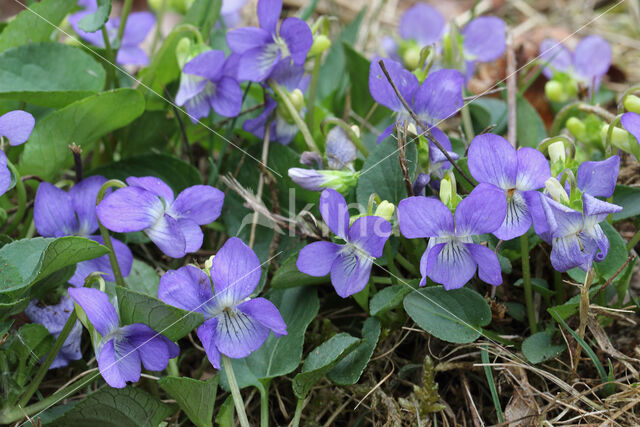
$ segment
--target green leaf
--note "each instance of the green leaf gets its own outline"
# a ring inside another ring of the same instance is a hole
[[[380,322],[374,318],[367,318],[362,329],[362,340],[356,349],[339,362],[327,375],[330,380],[339,385],[351,385],[357,383],[368,363],[377,345],[381,330]]]
[[[144,111],[144,99],[138,91],[131,89],[123,88],[94,95],[73,103],[46,116],[37,122],[29,141],[25,146],[20,163],[20,171],[22,175],[35,174],[46,180],[50,180],[65,168],[73,165],[73,158],[67,146],[74,142],[79,145],[87,152],[97,139],[130,123]]]
[[[56,420],[55,424],[60,426],[91,427],[97,426],[110,427],[158,426],[162,421],[174,412],[172,408],[150,394],[137,387],[129,386],[122,389],[116,389],[105,386],[81,400],[61,418]]]
[[[91,175],[100,175],[110,179],[119,179],[123,181],[128,177],[133,176],[139,177],[144,176],[154,176],[160,178],[165,182],[176,192],[180,192],[188,187],[202,183],[199,172],[191,165],[175,157],[163,154],[146,154],[132,157],[91,170]]]
[[[175,119],[168,118],[165,111],[147,111],[130,125],[126,129],[121,148],[123,159],[137,155],[149,154],[151,152],[164,152],[169,141],[171,141],[177,130]]]
[[[45,326],[35,323],[27,323],[14,333],[7,345],[3,350],[12,366],[12,371],[14,381],[21,386],[26,385],[29,380],[34,369],[40,361],[50,350],[53,345],[54,339]]]
[[[640,215],[640,188],[631,187],[622,185],[617,185],[613,194],[613,203],[622,207],[622,211],[612,214],[613,221],[619,221],[628,218]]]
[[[596,272],[601,276],[607,279],[614,275],[618,270],[626,261],[628,254],[626,248],[626,244],[624,240],[613,226],[604,220],[600,225],[609,242],[609,250],[607,256],[603,261],[594,263]]]
[[[219,409],[215,417],[215,421],[219,426],[224,427],[235,427],[234,416],[235,411],[233,398],[230,394],[222,404]]]
[[[552,359],[564,351],[566,347],[565,343],[559,344],[552,343],[553,331],[542,331],[534,334],[524,340],[522,344],[522,351],[525,356],[531,363],[536,364]]]
[[[157,297],[159,285],[160,277],[155,269],[144,262],[134,258],[130,274],[126,277],[124,277],[124,281],[128,289],[153,297]],[[116,286],[115,282],[107,282],[110,284],[115,287]]]
[[[341,333],[334,336],[310,352],[303,365],[301,372],[294,377],[293,384],[293,390],[295,395],[300,399],[304,399],[315,383],[318,381],[358,346],[361,340],[351,336],[346,333]]]
[[[271,287],[275,289],[282,289],[308,285],[322,284],[330,282],[328,276],[320,277],[316,277],[310,276],[299,271],[296,264],[299,253],[299,250],[286,259],[274,274],[271,283]]]
[[[8,98],[48,107],[59,108],[100,91],[105,85],[105,70],[93,57],[79,48],[63,44],[53,43],[26,44],[0,53],[0,97]]]
[[[405,285],[394,285],[386,287],[374,295],[370,302],[370,314],[373,316],[377,316],[378,314],[382,314],[401,305],[404,297],[413,290]]]
[[[116,292],[121,322],[126,325],[136,323],[143,323],[148,325],[155,331],[165,336],[171,340],[176,341],[185,336],[199,325],[204,322],[204,317],[201,313],[193,312],[189,312],[166,304],[160,300],[122,287],[116,286]]]
[[[147,110],[159,110],[164,109],[166,102],[164,99],[166,95],[164,91],[164,87],[171,82],[179,77],[181,71],[176,56],[176,47],[179,41],[184,37],[189,37],[193,38],[200,37],[200,33],[196,27],[186,24],[176,26],[165,39],[159,50],[155,53],[149,66],[140,71],[139,76],[141,82],[139,89],[144,95],[146,102],[146,106]]]
[[[40,2],[30,2],[30,10],[24,10],[6,26],[0,35],[0,51],[30,43],[49,41],[54,30],[59,26],[66,15],[76,7],[77,0],[44,0]]]
[[[503,100],[487,97],[483,97],[474,100],[468,104],[469,110],[472,120],[474,132],[477,135],[491,125],[495,125],[491,132],[499,135],[505,132],[507,121],[507,105]]]
[[[399,156],[397,144],[388,142],[379,144],[370,154],[365,161],[357,184],[356,193],[358,202],[363,206],[368,206],[370,194],[377,193],[381,200],[386,200],[396,205],[403,199],[407,197],[407,193],[402,172],[399,166]],[[413,179],[415,174],[417,162],[417,150],[415,144],[408,144],[406,148],[406,155],[410,178]]]
[[[370,94],[368,81],[369,77],[370,61],[365,57],[350,44],[344,41],[342,43],[346,59],[346,70],[348,73],[350,85],[351,108],[362,117],[366,117],[375,102]],[[382,118],[387,117],[387,112],[382,108],[375,111],[369,119],[369,123],[377,124]]]
[[[201,33],[207,38],[211,30],[215,25],[219,17],[222,4],[222,0],[195,0],[186,14],[184,22],[195,26],[200,29]]]
[[[535,148],[543,139],[547,137],[547,133],[545,125],[540,116],[533,106],[524,98],[518,94],[516,101],[517,138],[518,146],[525,146]]]
[[[491,323],[491,311],[489,306],[482,296],[472,289],[464,288],[447,291],[441,286],[418,289],[404,298],[404,306],[407,313],[422,329],[440,339],[451,343],[471,343],[481,336],[481,327]]]
[[[35,238],[18,240],[4,246],[0,249],[0,263],[3,267],[0,271],[0,293],[11,293],[16,296],[25,292],[26,288],[65,267],[77,264],[79,262],[99,257],[108,253],[107,248],[92,240],[75,236],[68,236],[59,238]]]
[[[108,20],[111,12],[112,4],[111,0],[97,0],[97,9],[92,13],[84,17],[80,20],[78,24],[81,30],[91,33],[100,30]]]
[[[194,424],[199,427],[203,427],[212,426],[212,422],[214,406],[218,385],[219,377],[216,375],[205,381],[196,380],[188,377],[175,377],[169,376],[161,378],[158,383],[162,389],[175,399],[180,407]]]
[[[278,338],[271,334],[260,348],[244,359],[232,359],[232,364],[239,387],[243,388],[252,385],[257,386],[259,381],[285,375],[294,371],[301,363],[305,332],[308,326],[318,313],[319,303],[316,290],[312,288],[298,287],[288,289],[271,291],[267,296],[279,310],[287,327],[287,335]],[[221,371],[221,384],[228,389],[226,376]]]

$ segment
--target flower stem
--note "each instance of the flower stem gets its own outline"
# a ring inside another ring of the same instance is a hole
[[[269,423],[269,397],[268,392],[270,383],[270,379],[263,382],[261,380],[262,387],[258,387],[260,395],[261,406],[260,417],[260,427],[268,427]]]
[[[26,407],[16,406],[6,406],[0,413],[0,424],[5,425],[11,424],[20,420],[26,417],[30,417],[44,411],[62,400],[67,398],[77,391],[90,384],[101,376],[97,370],[91,374],[86,375],[82,377],[75,383],[70,385],[48,397]]]
[[[589,290],[595,274],[591,267],[587,272],[583,286],[580,289],[580,293],[579,314],[580,320],[578,332],[578,335],[582,341],[585,335],[588,318],[589,307],[590,303],[589,298]],[[576,369],[579,363],[582,347],[579,343],[574,358],[574,369]]]
[[[464,104],[460,111],[461,113],[462,122],[467,142],[468,144],[475,137],[469,109],[468,104]]]
[[[627,247],[627,251],[631,251],[636,245],[640,240],[640,230],[638,231],[637,231],[629,241],[627,244],[626,249]]]
[[[269,78],[268,83],[272,90],[277,94],[279,101],[283,102],[292,118],[302,133],[308,147],[311,151],[320,152],[315,142],[309,129],[306,124],[302,119],[299,113],[292,103],[285,91],[273,80]]]
[[[306,399],[298,399],[295,411],[294,418],[292,424],[293,427],[297,427],[299,426],[302,412],[306,403]]]
[[[109,249],[109,258],[116,282],[117,286],[126,287],[116,256],[111,238],[107,229],[103,226],[98,217],[98,222],[101,235],[104,241],[105,246]],[[104,183],[97,196],[96,205],[98,205],[103,199],[107,190],[112,187],[125,188],[126,184],[119,180],[112,179]]]
[[[124,3],[121,15],[120,23],[117,34],[118,46],[119,47],[121,43],[127,20],[132,8],[133,0],[125,0]]]
[[[400,253],[398,252],[396,255],[395,259],[409,272],[413,275],[418,276],[420,275],[419,271],[416,268],[411,262]]]
[[[16,187],[18,202],[17,210],[13,217],[12,221],[7,225],[3,233],[9,235],[16,230],[24,216],[26,209],[27,195],[25,186],[20,174],[15,166],[11,161],[7,159],[7,165],[13,176],[16,181]]]
[[[309,89],[306,120],[309,129],[313,131],[314,123],[314,115],[315,103],[318,85],[319,76],[322,54],[315,56],[314,62]]]
[[[107,26],[103,26],[101,30],[107,56],[108,59],[111,64],[107,64],[106,68],[107,70],[106,88],[110,90],[112,87],[117,87],[117,77],[116,77],[114,64],[116,63],[116,54],[111,45],[106,27]]]
[[[230,391],[231,391],[234,403],[239,420],[242,427],[250,427],[245,410],[244,406],[244,402],[241,395],[233,370],[229,357],[225,355],[221,355],[222,364],[228,380]]]
[[[56,339],[52,348],[45,359],[40,366],[35,376],[29,385],[27,389],[18,403],[21,408],[26,405],[37,390],[40,384],[44,378],[49,368],[62,347],[73,327],[77,319],[77,315],[75,310],[73,310],[60,333]]]
[[[529,246],[527,233],[521,236],[521,251],[522,267],[523,281],[525,296],[525,301],[531,334],[535,334],[537,331],[537,326],[534,308],[533,305],[533,299],[531,281],[531,275],[529,257]]]

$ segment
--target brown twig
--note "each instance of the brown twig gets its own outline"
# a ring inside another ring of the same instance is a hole
[[[473,180],[461,169],[447,151],[433,135],[427,125],[421,121],[417,115],[408,104],[393,81],[382,59],[379,62],[379,64],[388,81],[392,87],[396,95],[417,125],[421,126],[424,130],[422,133],[440,150],[447,159],[466,181],[472,186],[474,186]]]
[[[403,125],[397,124],[396,129],[397,127],[399,160],[401,170],[403,174],[403,177],[406,188],[407,194],[408,197],[414,196],[408,168],[406,154],[406,137],[407,123],[404,121]]]
[[[517,115],[516,117],[517,73],[515,52],[513,44],[513,36],[511,32],[509,32],[507,38],[506,62],[507,83],[508,125],[508,140],[515,148],[517,145]]]
[[[83,178],[82,155],[82,150],[81,146],[75,144],[75,142],[67,146],[72,153],[74,160],[74,166],[75,170],[76,182],[80,182]]]
[[[630,255],[627,259],[623,265],[615,272],[595,294],[593,297],[594,301],[602,291],[609,286],[612,282],[626,267],[635,257],[635,255]]]

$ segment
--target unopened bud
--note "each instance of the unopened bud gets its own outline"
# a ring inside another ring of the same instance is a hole
[[[417,129],[415,123],[412,122],[407,124],[407,131],[411,134],[416,135],[418,134]]]
[[[390,221],[392,217],[395,210],[395,205],[385,200],[378,205],[374,214],[376,216],[382,217],[388,221]]]
[[[563,102],[567,100],[567,96],[561,83],[553,80],[550,80],[545,85],[545,94],[550,101],[557,102]]]
[[[205,262],[205,266],[204,270],[208,275],[212,268],[213,262],[215,255],[211,255]]]
[[[296,88],[289,94],[289,98],[296,109],[297,111],[301,111],[303,109],[304,105],[304,96],[301,90]]]
[[[626,152],[632,153],[630,134],[625,130],[621,128],[614,127],[612,131],[611,138],[611,144],[616,147]],[[601,134],[603,141],[606,141],[609,133],[610,125],[604,124],[601,129]]]
[[[356,125],[352,125],[350,128],[355,134],[359,139],[361,135],[360,131],[360,128]]]
[[[580,140],[584,140],[586,136],[586,127],[584,123],[579,119],[575,117],[571,117],[566,121],[565,126],[575,138]]]
[[[417,46],[412,46],[405,51],[402,57],[405,67],[410,70],[414,70],[418,68],[420,64],[421,54],[421,49]]]
[[[569,203],[569,197],[561,183],[554,177],[549,177],[545,183],[545,188],[551,197],[558,202],[563,203]]]
[[[632,112],[636,112],[634,113],[640,114],[640,97],[635,96],[630,94],[626,96],[623,102],[623,104],[626,110]]]
[[[561,141],[557,141],[553,143],[548,147],[549,156],[553,164],[554,163],[559,162],[564,164],[566,160],[566,153],[564,143]]]
[[[195,0],[169,0],[169,5],[172,9],[181,14],[186,14],[193,4]]]
[[[447,179],[443,179],[440,183],[440,190],[439,195],[440,199],[445,205],[449,206],[450,202],[451,202],[452,192],[451,183]]]
[[[190,60],[192,43],[190,39],[184,36],[177,44],[175,49],[176,57],[180,69],[182,69],[186,63]]]
[[[326,35],[320,34],[314,37],[313,43],[308,53],[308,57],[312,57],[320,54],[326,50],[331,46],[331,41]]]

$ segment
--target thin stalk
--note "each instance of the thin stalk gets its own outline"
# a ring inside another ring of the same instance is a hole
[[[293,427],[297,427],[299,426],[302,412],[306,403],[306,399],[298,399],[292,424]]]
[[[101,235],[104,241],[105,246],[110,250],[108,255],[117,285],[122,287],[126,287],[116,256],[111,238],[107,229],[103,226],[98,217],[98,222]],[[122,188],[126,187],[126,184],[118,180],[113,179],[104,183],[99,192],[97,197],[96,204],[97,205],[101,202],[105,195],[107,188],[114,187]]]
[[[177,358],[173,358],[175,359],[169,359],[167,367],[167,373],[171,376],[179,377],[180,375],[177,362]]]
[[[9,224],[4,229],[3,233],[9,235],[17,229],[23,218],[26,211],[27,199],[27,195],[25,186],[20,174],[15,166],[11,161],[7,159],[7,166],[16,180],[16,187],[18,202],[17,210]]]
[[[234,403],[240,424],[243,427],[250,427],[244,406],[244,402],[241,395],[233,370],[230,359],[225,355],[221,355],[222,364],[228,380],[230,391],[231,391]]]
[[[43,362],[40,366],[35,376],[29,385],[27,389],[18,403],[18,406],[22,407],[26,405],[37,390],[40,384],[44,378],[49,368],[62,347],[73,327],[77,319],[77,315],[75,310],[73,310],[60,333],[56,339],[52,348]]]
[[[522,267],[523,281],[525,296],[525,301],[531,334],[535,334],[537,331],[537,326],[534,308],[533,305],[533,296],[532,292],[529,249],[528,236],[525,234],[520,237],[521,243],[521,251]]]
[[[268,84],[277,95],[279,100],[284,103],[284,104],[292,118],[302,133],[308,147],[311,151],[320,152],[315,142],[309,129],[306,124],[302,119],[299,113],[292,103],[285,91],[273,80],[269,78]]]
[[[117,37],[118,43],[118,47],[120,46],[123,35],[126,25],[127,20],[132,8],[133,0],[125,0],[124,3],[121,15],[120,25],[118,29]]]
[[[385,257],[387,261],[387,265],[392,274],[391,275],[391,283],[395,285],[398,284],[397,278],[402,276],[394,262],[394,258],[392,252],[391,245],[385,245],[383,252]]]
[[[260,399],[261,403],[260,410],[260,427],[269,427],[269,393],[268,393],[270,382],[271,381],[267,380],[263,387],[258,387],[260,394]]]
[[[504,417],[495,383],[494,377],[491,368],[488,364],[490,363],[488,351],[486,345],[481,346],[481,359],[484,366],[484,370],[487,380],[494,405],[496,410],[499,423],[505,423]]]
[[[116,64],[116,54],[112,47],[109,39],[107,30],[105,26],[103,26],[101,32],[102,30],[102,35],[108,60],[112,63],[106,66],[107,72],[106,85],[107,89],[111,89],[113,87],[117,87],[117,80],[115,72],[115,68],[112,64]]]
[[[406,258],[400,253],[398,252],[395,259],[408,271],[413,275],[419,275],[419,272],[413,264]]]
[[[261,162],[263,165],[267,165],[269,148],[270,144],[270,131],[271,121],[268,121],[265,127],[262,155],[261,158]],[[257,225],[259,215],[257,210],[253,213],[249,243],[249,247],[252,248],[254,244]],[[263,192],[264,187],[265,173],[261,171],[259,178],[257,191],[256,196],[257,200],[261,200]]]
[[[584,340],[588,318],[589,307],[590,303],[589,298],[589,290],[595,275],[593,269],[589,269],[586,275],[584,284],[580,289],[580,293],[579,314],[580,320],[578,332],[578,335],[581,340]],[[578,341],[578,346],[574,358],[574,364],[576,371],[579,363],[582,347]]]
[[[474,132],[468,104],[464,104],[460,111],[462,120],[463,127],[466,138],[466,140],[470,142],[474,137]]]
[[[313,131],[314,125],[314,115],[315,103],[317,92],[319,76],[322,54],[318,54],[315,58],[310,82],[307,109],[306,121],[309,129]]]
[[[627,247],[627,251],[631,251],[636,245],[640,240],[640,230],[638,231],[637,231],[629,241],[627,244],[626,249]]]
[[[162,0],[160,7],[156,15],[157,17],[156,29],[154,33],[153,39],[151,45],[150,53],[154,54],[159,40],[162,35],[162,25],[168,0]]]
[[[8,407],[0,411],[0,424],[5,425],[11,424],[19,421],[26,417],[30,417],[44,411],[62,400],[67,398],[77,391],[87,386],[100,377],[99,370],[92,374],[84,376],[76,382],[46,398],[27,407],[15,406]]]

